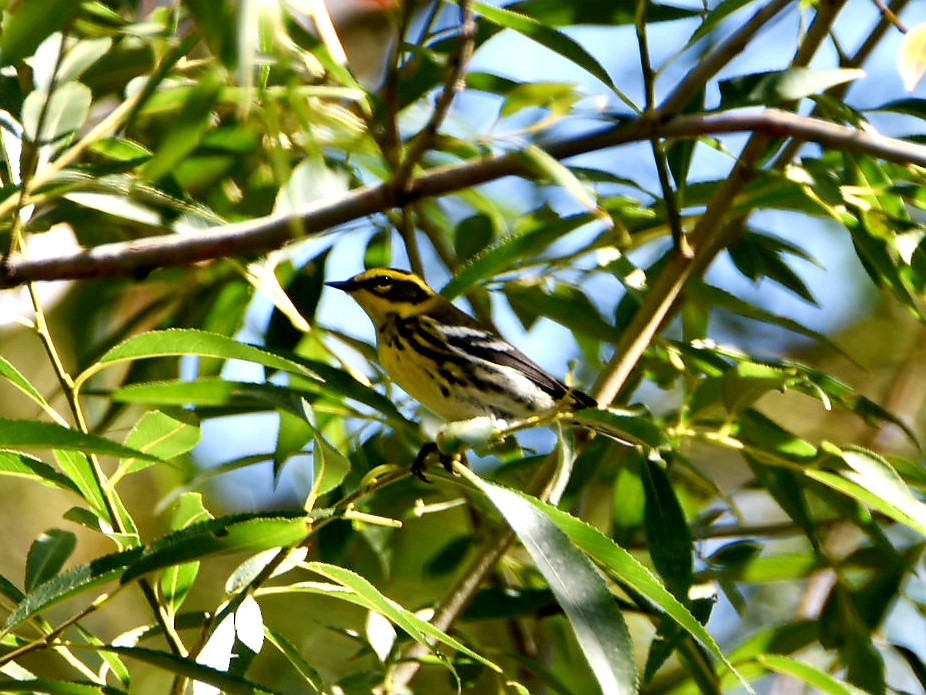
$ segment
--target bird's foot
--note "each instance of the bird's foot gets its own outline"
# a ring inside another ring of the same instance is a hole
[[[460,453],[454,454],[448,454],[441,452],[435,442],[426,442],[420,449],[413,462],[411,469],[412,473],[426,483],[431,483],[430,479],[424,474],[427,467],[427,461],[431,456],[435,455],[440,463],[449,473],[453,473],[453,466],[454,462],[465,462],[464,455]]]

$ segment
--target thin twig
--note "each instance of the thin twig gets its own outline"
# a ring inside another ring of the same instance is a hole
[[[659,112],[665,117],[682,112],[713,77],[737,55],[742,52],[758,32],[767,28],[768,23],[787,7],[796,4],[791,0],[772,0],[705,56],[698,60],[695,66],[660,105]]]
[[[684,256],[691,256],[691,251],[684,236],[677,200],[671,181],[663,141],[654,137],[650,142],[658,177],[663,194],[664,203],[674,245],[677,251]],[[637,0],[636,29],[645,93],[645,112],[650,115],[654,114],[656,96],[655,89],[655,73],[651,66],[646,28],[645,11],[648,0]]]
[[[459,0],[461,15],[461,22],[457,50],[451,58],[451,70],[438,98],[433,111],[427,123],[410,145],[393,177],[392,185],[399,189],[404,189],[411,177],[413,170],[428,149],[432,146],[441,125],[445,119],[456,96],[465,87],[465,73],[473,53],[476,34],[475,16],[472,6],[472,0]]]

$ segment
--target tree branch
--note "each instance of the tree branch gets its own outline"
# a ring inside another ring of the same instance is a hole
[[[411,180],[406,190],[397,192],[389,183],[356,190],[334,201],[320,201],[295,218],[278,216],[222,226],[191,234],[170,234],[125,242],[112,243],[57,256],[33,259],[14,254],[0,268],[0,289],[35,281],[141,275],[160,267],[180,266],[221,257],[265,252],[302,237],[319,233],[344,223],[429,197],[442,195],[511,175],[531,176],[518,152],[514,152],[436,170]],[[649,118],[635,119],[588,134],[542,144],[546,151],[559,160],[624,144],[658,138],[686,138],[738,132],[750,132],[785,138],[790,137],[849,152],[865,154],[892,162],[926,167],[926,146],[866,132],[816,119],[772,109],[761,112],[730,112],[678,116],[663,122]]]

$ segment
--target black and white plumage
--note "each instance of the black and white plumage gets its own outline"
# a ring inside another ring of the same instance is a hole
[[[525,419],[561,407],[572,410],[598,406],[595,400],[580,391],[570,389],[505,340],[436,293],[416,275],[395,269],[373,269],[346,281],[329,284],[350,294],[368,314],[376,327],[378,356],[383,369],[397,384],[434,414],[447,421],[460,421],[482,416],[491,416],[511,422]]]

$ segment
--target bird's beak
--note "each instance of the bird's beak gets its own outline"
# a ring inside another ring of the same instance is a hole
[[[350,280],[346,280],[344,281],[334,281],[326,282],[325,285],[347,292],[350,292],[354,287],[354,283]]]

